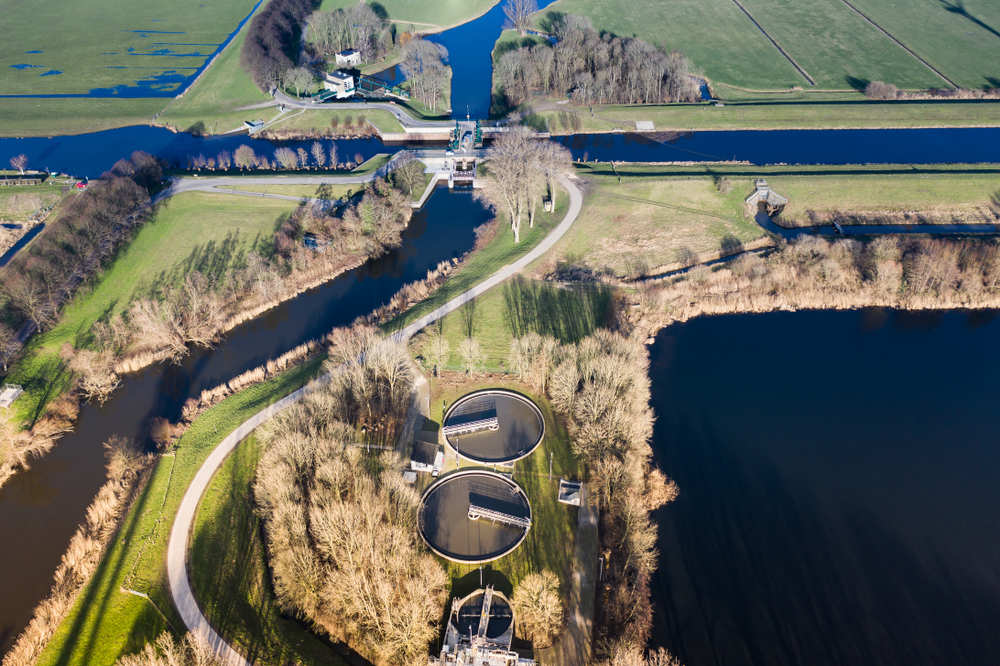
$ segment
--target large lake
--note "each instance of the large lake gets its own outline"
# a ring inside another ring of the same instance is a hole
[[[871,311],[783,313],[700,318],[662,330],[651,350],[652,403],[657,415],[654,437],[655,462],[680,484],[681,498],[658,511],[660,566],[652,585],[656,611],[652,645],[666,646],[688,666],[743,665],[835,665],[949,666],[1000,664],[1000,351],[1000,321],[991,313],[908,313]]]

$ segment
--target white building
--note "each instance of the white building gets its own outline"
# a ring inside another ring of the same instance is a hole
[[[353,49],[347,49],[335,55],[337,67],[355,67],[361,64],[361,54],[357,51]]]
[[[338,70],[332,73],[327,73],[324,82],[324,88],[329,91],[335,91],[337,100],[352,97],[355,92],[354,78],[349,74]]]
[[[471,594],[460,600],[454,599],[440,656],[430,656],[427,666],[536,666],[535,660],[522,657],[510,648],[514,632],[514,614],[506,597],[490,585]]]
[[[411,456],[410,466],[412,471],[431,473],[436,476],[443,467],[444,459],[444,455],[443,448],[437,444],[421,441],[414,442],[413,452]]]

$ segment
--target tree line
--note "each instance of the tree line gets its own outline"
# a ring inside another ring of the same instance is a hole
[[[532,91],[562,97],[568,95],[575,104],[638,104],[690,102],[699,99],[699,85],[691,76],[692,64],[682,53],[658,48],[638,38],[618,37],[610,33],[598,33],[589,18],[576,15],[564,15],[553,27],[556,44],[545,43],[509,51],[496,60],[494,71],[494,83],[508,109],[529,101]]]
[[[332,380],[268,422],[259,434],[267,447],[258,466],[254,490],[256,507],[263,519],[268,554],[279,604],[284,610],[310,622],[336,640],[342,640],[377,665],[415,663],[426,656],[443,614],[447,580],[444,569],[424,547],[418,536],[418,493],[401,479],[405,463],[394,451],[367,451],[367,444],[395,444],[407,411],[413,375],[405,344],[383,340],[374,329],[358,327],[340,331],[325,368]]]
[[[300,35],[303,20],[313,9],[315,0],[271,0],[251,21],[241,52],[241,65],[250,75],[254,82],[262,91],[267,92],[276,87],[281,86],[286,76],[296,65],[297,55],[294,51]]]
[[[363,62],[368,62],[381,57],[393,46],[393,35],[390,25],[367,4],[361,3],[328,12],[320,10],[312,13],[308,18],[307,45],[313,55],[318,56],[333,54],[349,49],[358,51]]]
[[[434,113],[441,99],[450,89],[450,80],[449,69],[445,63],[448,58],[447,49],[442,45],[417,37],[406,41],[402,51],[402,62],[400,66],[405,77],[410,82],[411,98],[418,100]]]
[[[556,179],[572,171],[572,157],[570,151],[560,144],[549,141],[538,141],[533,138],[531,129],[521,125],[509,125],[487,151],[485,159],[485,172],[481,188],[474,193],[493,210],[508,216],[514,235],[515,243],[519,242],[523,221],[526,216],[529,227],[533,227],[536,211],[543,198],[548,197],[554,202]]]
[[[511,341],[509,366],[523,382],[548,395],[554,409],[567,421],[575,453],[586,461],[590,471],[590,486],[596,492],[600,509],[600,535],[602,552],[606,554],[603,583],[598,589],[596,602],[595,637],[601,655],[610,659],[617,653],[644,649],[653,622],[649,583],[657,564],[656,527],[649,512],[678,496],[677,486],[652,466],[650,445],[654,416],[649,404],[648,356],[643,343],[601,328],[576,345],[562,344],[554,338],[531,333]]]

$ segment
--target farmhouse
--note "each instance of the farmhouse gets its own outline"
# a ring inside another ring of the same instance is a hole
[[[325,90],[336,92],[336,98],[340,99],[352,97],[355,92],[354,77],[347,73],[339,70],[332,73],[327,73],[325,77],[324,84]]]
[[[361,54],[357,51],[353,49],[348,49],[336,54],[336,65],[339,67],[354,67],[360,65],[361,61]]]

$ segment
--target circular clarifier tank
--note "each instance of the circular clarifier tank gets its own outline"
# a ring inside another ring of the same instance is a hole
[[[531,507],[525,491],[512,480],[502,475],[486,471],[470,470],[456,472],[440,479],[425,492],[421,500],[419,515],[420,534],[429,548],[439,555],[453,561],[476,564],[494,560],[514,551],[526,537],[531,523]]]
[[[505,464],[524,458],[536,449],[544,437],[545,425],[541,411],[533,401],[516,392],[501,390],[484,390],[465,395],[452,404],[445,414],[443,428],[445,439],[449,446],[465,459],[485,465]]]

